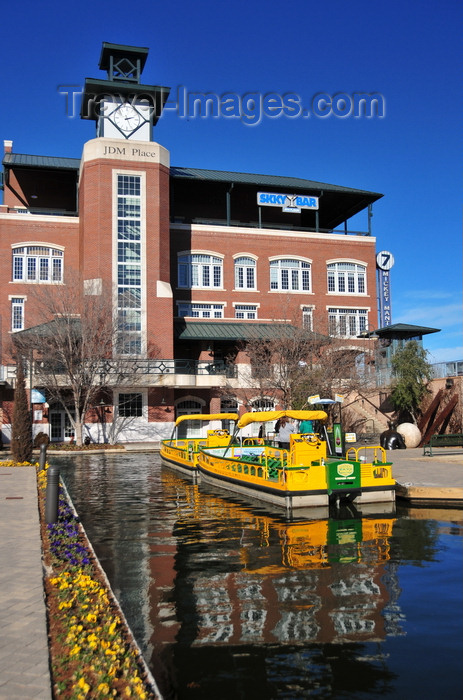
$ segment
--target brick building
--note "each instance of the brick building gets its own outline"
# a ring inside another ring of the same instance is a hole
[[[253,405],[252,392],[243,390],[243,373],[249,361],[242,342],[254,338],[270,338],[297,325],[343,337],[347,347],[361,349],[360,334],[377,326],[376,261],[375,241],[370,231],[371,207],[381,194],[297,178],[170,166],[169,151],[152,139],[152,132],[170,90],[140,82],[148,50],[104,43],[99,64],[108,79],[86,79],[81,116],[96,123],[97,136],[84,144],[81,159],[16,154],[11,141],[4,141],[3,203],[0,207],[0,308],[2,336],[2,364],[1,387],[3,436],[7,442],[10,429],[7,408],[13,399],[14,365],[8,349],[10,336],[38,324],[30,289],[39,285],[65,285],[67,271],[79,271],[87,293],[97,293],[105,283],[112,287],[119,320],[118,350],[136,363],[137,375],[132,387],[112,387],[105,420],[115,421],[120,410],[132,419],[129,431],[119,434],[121,440],[156,439],[169,435],[175,416],[185,412],[211,413],[233,406],[241,410]],[[69,439],[73,428],[60,405],[49,405],[31,370],[31,404],[34,410],[34,433],[43,430],[54,440]],[[94,440],[102,440],[100,420],[90,416],[87,430]],[[365,231],[349,232],[349,219],[363,212]]]

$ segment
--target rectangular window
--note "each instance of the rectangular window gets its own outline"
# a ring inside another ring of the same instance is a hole
[[[141,248],[140,243],[131,242],[123,241],[118,242],[118,262],[141,262]]]
[[[141,231],[141,176],[117,175],[117,215],[118,295],[118,337],[117,348],[122,354],[135,355],[140,354],[142,349],[141,334],[142,327],[141,322],[141,295],[142,272],[141,266],[142,256]]]
[[[333,272],[329,272],[328,275],[328,290],[329,292],[333,292],[336,290],[335,281],[335,276]]]
[[[62,279],[62,259],[58,258],[53,258],[52,261],[52,281],[55,282],[60,282]]]
[[[257,305],[235,305],[235,318],[240,319],[246,319],[251,320],[257,318]]]
[[[255,272],[253,268],[247,268],[246,273],[247,277],[246,282],[247,280],[247,288],[250,289],[254,289],[255,287]]]
[[[187,316],[195,318],[211,318],[220,319],[224,317],[224,304],[211,304],[189,303],[178,302],[177,304],[178,310],[178,316],[183,317]]]
[[[302,310],[302,324],[304,329],[312,331],[313,329],[313,311],[312,307],[303,307]]]
[[[118,412],[121,417],[142,417],[142,411],[143,405],[142,398],[142,394],[134,393],[125,393],[123,394],[119,394],[118,401]]]
[[[12,318],[12,331],[19,331],[24,329],[24,298],[12,298],[11,302]]]
[[[47,258],[40,258],[40,281],[47,281],[49,276],[49,259]]]
[[[136,220],[128,219],[130,220],[120,220],[118,223],[118,236],[119,240],[140,240],[140,222]]]
[[[27,280],[30,281],[35,281],[37,272],[36,273],[37,263],[37,259],[35,258],[29,258],[31,257],[27,258]]]
[[[14,256],[13,259],[13,280],[22,280],[23,276],[23,258],[21,257]]]
[[[366,309],[341,309],[331,308],[328,310],[329,324],[329,331],[330,335],[344,337],[356,337],[367,328],[367,321],[368,313]]]

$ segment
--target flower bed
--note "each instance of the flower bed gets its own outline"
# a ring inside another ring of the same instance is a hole
[[[159,697],[147,673],[138,649],[95,557],[77,517],[67,499],[64,489],[60,485],[58,516],[58,522],[46,526],[44,521],[46,478],[46,468],[38,472],[39,500],[42,528],[42,539],[46,571],[45,586],[48,613],[52,680],[55,696],[73,700],[96,699],[112,697],[150,700]]]
[[[123,450],[125,449],[123,445],[118,443],[114,444],[106,443],[91,443],[87,445],[84,444],[79,446],[74,443],[67,442],[65,443],[52,443],[48,444],[47,449],[49,451],[84,451],[107,450]]]

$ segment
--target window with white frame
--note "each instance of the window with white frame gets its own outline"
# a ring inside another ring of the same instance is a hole
[[[359,334],[367,329],[368,312],[367,309],[356,309],[328,308],[329,329],[330,335],[342,337],[357,337]]]
[[[283,258],[270,261],[270,289],[280,291],[310,291],[311,287],[311,264],[306,261],[296,259]]]
[[[332,292],[342,294],[362,294],[366,293],[366,267],[360,264],[348,262],[336,262],[327,265],[328,285],[328,292]]]
[[[307,306],[302,306],[302,325],[304,329],[308,330],[313,331],[313,307]]]
[[[235,304],[235,318],[240,319],[247,319],[251,320],[253,319],[257,319],[257,305],[247,304]]]
[[[235,259],[234,263],[235,275],[235,289],[256,290],[256,262],[252,257],[242,256]]]
[[[25,299],[21,297],[11,297],[11,328],[13,332],[20,331],[24,329],[24,311]]]
[[[125,175],[117,175],[117,267],[118,315],[118,349],[123,354],[141,354],[141,333],[142,327],[141,318],[142,292],[141,209],[141,176]]]
[[[17,281],[33,283],[61,283],[63,280],[63,251],[51,247],[35,245],[17,247],[13,249],[13,281]]]
[[[178,286],[181,288],[222,288],[223,268],[223,261],[220,257],[208,254],[196,253],[184,254],[178,256]]]
[[[210,318],[218,319],[224,317],[224,304],[199,303],[179,302],[177,304],[179,317]]]

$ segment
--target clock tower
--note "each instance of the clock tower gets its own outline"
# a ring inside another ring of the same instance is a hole
[[[81,118],[96,120],[97,136],[118,139],[144,141],[152,141],[152,130],[160,116],[170,91],[167,87],[141,84],[140,79],[148,54],[147,48],[115,44],[103,42],[99,65],[100,69],[107,71],[107,80],[86,78],[81,113]]]
[[[145,357],[155,355],[166,358],[173,358],[173,309],[170,270],[169,187],[170,159],[168,150],[152,140],[152,131],[161,113],[169,93],[169,88],[141,84],[140,79],[149,49],[108,43],[103,43],[99,66],[107,72],[107,80],[86,79],[81,116],[96,122],[97,135],[84,145],[79,181],[79,218],[80,252],[85,294],[102,294],[104,289],[111,290],[117,323],[117,350],[123,355]]]

